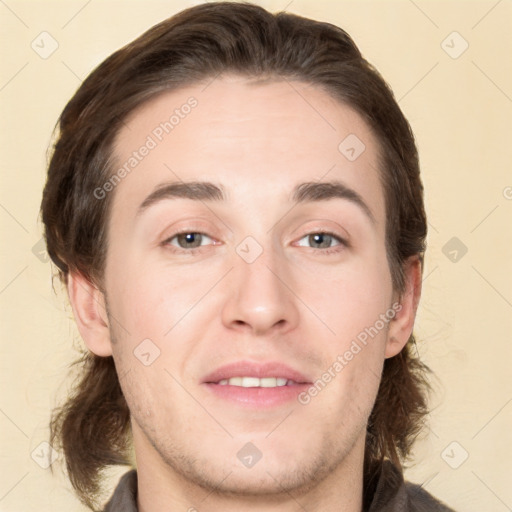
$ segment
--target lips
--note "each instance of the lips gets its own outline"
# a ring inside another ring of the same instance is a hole
[[[298,371],[285,364],[277,362],[257,363],[245,361],[238,361],[221,367],[209,374],[203,379],[203,383],[208,384],[219,384],[224,385],[229,384],[229,380],[232,379],[232,385],[242,385],[237,378],[242,378],[244,382],[249,383],[251,379],[253,384],[258,385],[256,378],[263,382],[269,382],[268,379],[281,379],[280,384],[282,379],[286,379],[286,385],[301,384],[311,384],[311,379]]]

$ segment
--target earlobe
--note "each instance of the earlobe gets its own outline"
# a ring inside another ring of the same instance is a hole
[[[395,356],[404,348],[412,333],[418,305],[421,294],[421,287],[422,283],[421,274],[421,262],[418,256],[412,256],[404,264],[405,290],[401,297],[399,308],[394,308],[396,312],[395,316],[390,322],[385,353],[385,358],[389,358]]]
[[[90,351],[99,356],[107,357],[112,355],[108,317],[106,311],[104,294],[91,281],[80,274],[75,272],[70,272],[68,276],[67,285],[69,298],[77,325],[79,331],[83,340]]]

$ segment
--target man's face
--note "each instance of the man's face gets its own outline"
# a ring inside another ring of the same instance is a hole
[[[110,221],[105,283],[113,356],[131,415],[138,466],[153,464],[202,486],[264,494],[308,485],[337,471],[341,464],[362,460],[366,425],[377,391],[389,335],[389,323],[381,321],[395,301],[385,248],[385,201],[379,177],[377,141],[361,117],[317,88],[296,82],[250,83],[244,78],[230,77],[164,94],[148,103],[129,118],[116,139],[116,170],[126,166],[115,189]],[[163,186],[209,182],[219,189],[210,198],[198,185],[177,197]],[[314,188],[329,181],[345,187],[345,194],[338,188]]]

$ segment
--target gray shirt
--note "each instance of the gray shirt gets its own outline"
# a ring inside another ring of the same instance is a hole
[[[365,508],[365,512],[455,512],[437,500],[420,486],[404,481],[402,471],[387,460],[383,465],[375,485],[372,488],[369,500],[369,506]],[[137,512],[137,475],[136,470],[131,470],[122,477],[112,497],[103,512]],[[369,489],[364,489],[367,497]]]

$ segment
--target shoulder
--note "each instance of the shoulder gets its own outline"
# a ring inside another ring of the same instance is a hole
[[[137,473],[135,469],[133,469],[122,476],[111,498],[104,508],[103,512],[137,512]]]
[[[368,512],[455,512],[439,501],[419,485],[409,482],[404,481],[402,470],[389,461],[384,461],[381,468],[376,485],[374,494]]]
[[[406,493],[407,493],[409,504],[409,512],[454,512],[453,510],[442,503],[425,490],[419,485],[409,482],[405,482]]]

